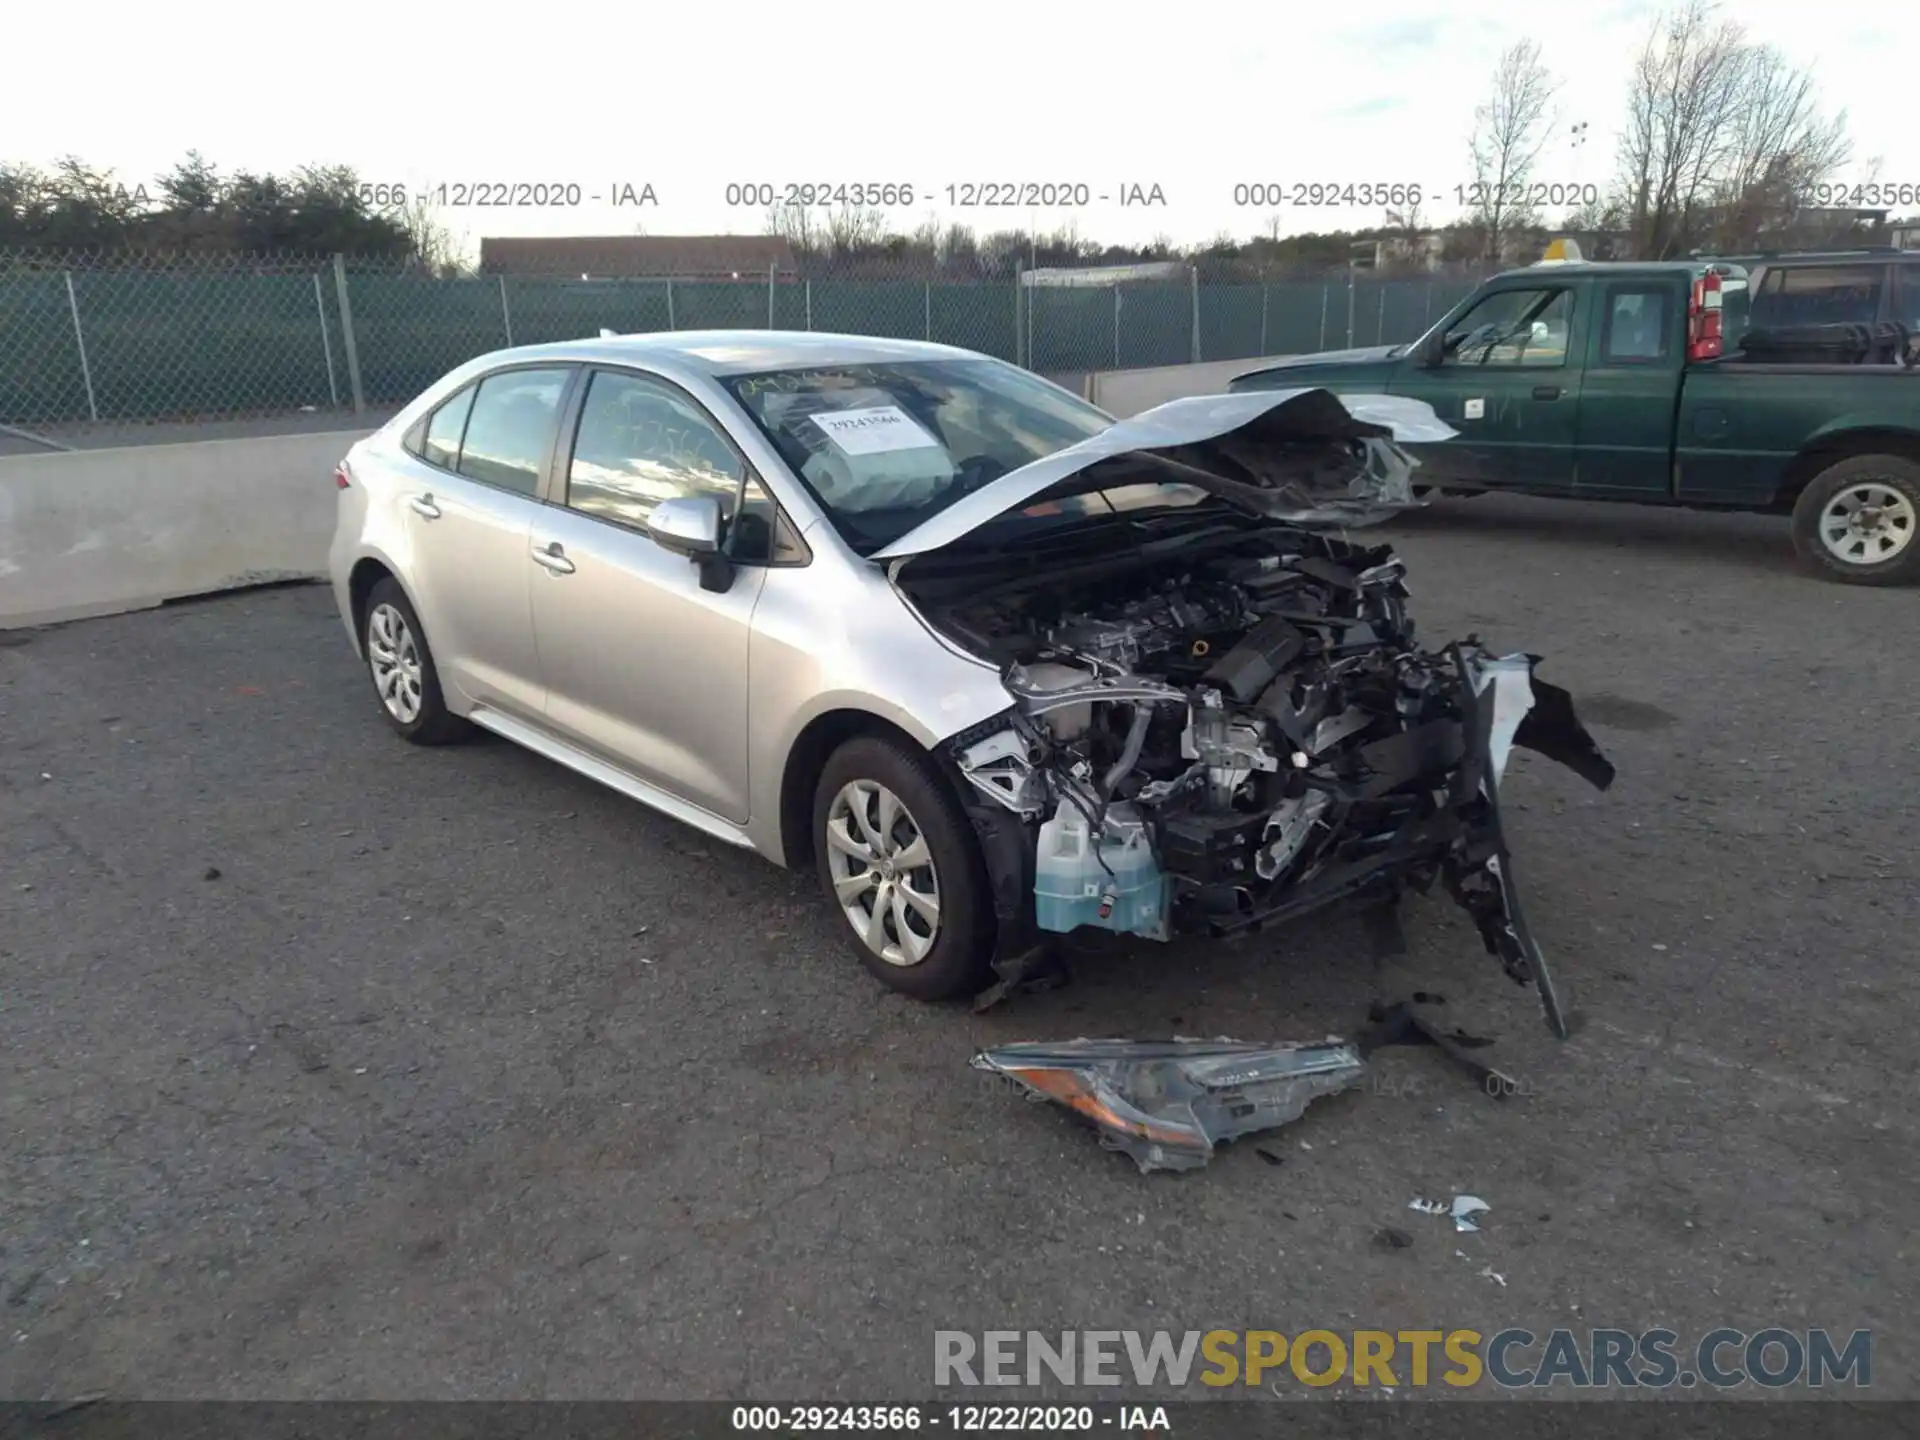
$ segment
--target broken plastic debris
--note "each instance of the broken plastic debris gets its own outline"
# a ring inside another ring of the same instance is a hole
[[[1353,1038],[1361,1054],[1370,1059],[1377,1048],[1399,1045],[1432,1045],[1475,1076],[1489,1095],[1500,1098],[1524,1092],[1519,1080],[1474,1058],[1468,1051],[1492,1045],[1492,1041],[1460,1030],[1444,1031],[1403,1001],[1389,1007],[1376,1003],[1369,1011],[1370,1027]]]
[[[978,1052],[971,1062],[974,1068],[1012,1078],[1034,1095],[1061,1103],[1095,1125],[1105,1146],[1129,1153],[1142,1171],[1197,1169],[1211,1161],[1216,1146],[1251,1133],[1277,1128],[1297,1119],[1314,1099],[1355,1086],[1365,1075],[1365,1062],[1352,1045],[1337,1041],[1307,1045],[1264,1045],[1225,1039],[1149,1041],[1079,1039],[1071,1042],[1015,1044]]]
[[[1476,1232],[1479,1227],[1471,1217],[1489,1211],[1491,1207],[1481,1199],[1468,1195],[1456,1195],[1451,1206],[1451,1214],[1458,1232]]]
[[[1489,1266],[1484,1267],[1478,1274],[1482,1277],[1490,1279],[1499,1284],[1502,1288],[1506,1288],[1506,1279]]]
[[[1483,1200],[1475,1196],[1462,1194],[1454,1196],[1449,1202],[1416,1198],[1409,1202],[1408,1208],[1417,1212],[1435,1215],[1450,1215],[1458,1232],[1477,1232],[1479,1227],[1470,1217],[1490,1211],[1491,1207]]]

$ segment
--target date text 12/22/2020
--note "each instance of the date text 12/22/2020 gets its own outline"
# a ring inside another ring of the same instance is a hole
[[[1158,182],[1062,180],[1048,181],[959,181],[935,186],[905,182],[736,182],[725,185],[722,199],[727,206],[766,209],[841,207],[889,209],[941,203],[952,209],[999,208],[1024,209],[1086,208],[1095,205],[1167,207],[1166,189]]]
[[[837,1404],[741,1405],[732,1407],[730,1418],[732,1431],[789,1434],[858,1431],[978,1433],[1029,1435],[1096,1433],[1102,1429],[1164,1435],[1171,1430],[1166,1406],[1150,1404],[1110,1403],[1098,1405],[974,1404],[939,1406],[928,1404],[858,1405]]]
[[[1289,208],[1341,208],[1408,207],[1445,199],[1469,210],[1593,205],[1599,202],[1600,188],[1593,183],[1557,182],[1496,183],[1475,181],[1444,187],[1411,182],[1297,181],[1237,182],[1231,193],[1234,206],[1268,209]]]
[[[614,180],[584,185],[574,181],[465,180],[412,185],[402,182],[364,183],[356,188],[362,202],[378,209],[402,209],[416,203],[432,208],[573,208],[585,204],[657,208],[660,202],[654,185],[646,181]]]

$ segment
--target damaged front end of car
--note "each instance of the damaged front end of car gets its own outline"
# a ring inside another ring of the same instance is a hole
[[[1009,710],[946,740],[946,757],[967,794],[991,877],[1007,963],[1083,926],[1164,940],[1178,934],[1241,935],[1345,901],[1388,902],[1441,884],[1468,913],[1513,980],[1536,987],[1549,1026],[1564,1038],[1567,1018],[1521,909],[1500,816],[1499,782],[1515,745],[1556,759],[1602,789],[1614,776],[1562,690],[1536,677],[1536,656],[1495,654],[1474,637],[1427,650],[1416,643],[1404,565],[1387,545],[1363,545],[1332,531],[1381,519],[1410,504],[1413,460],[1400,443],[1452,435],[1415,401],[1302,391],[1178,401],[1098,436],[1078,465],[1057,455],[1042,485],[1009,486],[997,510],[977,495],[973,528],[1018,506],[1100,495],[1107,503],[1021,543],[969,546],[965,528],[893,548],[894,581],[936,635],[1001,667]],[[1159,505],[1154,485],[1198,492],[1197,503]],[[1113,499],[1129,488],[1150,501],[1132,510]]]

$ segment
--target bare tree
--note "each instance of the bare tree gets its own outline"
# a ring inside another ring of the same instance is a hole
[[[937,241],[936,256],[937,264],[943,269],[969,276],[976,272],[979,266],[979,247],[972,227],[959,223],[949,223]]]
[[[1809,196],[1818,207],[1821,187],[1830,184],[1852,158],[1844,111],[1823,116],[1811,75],[1794,67],[1770,45],[1745,47],[1737,70],[1741,103],[1732,117],[1724,170],[1714,181],[1710,237],[1719,248],[1747,248],[1769,231],[1780,231],[1794,224]]]
[[[988,233],[978,239],[975,249],[982,275],[994,278],[1011,275],[1019,268],[1027,266],[1031,246],[1030,237],[1022,230],[1001,230]]]
[[[1807,196],[1835,177],[1852,156],[1844,114],[1823,114],[1812,78],[1771,47],[1751,43],[1742,25],[1720,15],[1716,0],[1686,0],[1658,21],[1636,61],[1629,90],[1628,122],[1621,138],[1619,191],[1634,251],[1642,259],[1666,259],[1702,246],[1737,250],[1793,225]]]
[[[1428,269],[1428,247],[1426,236],[1428,224],[1419,198],[1410,198],[1405,206],[1398,208],[1388,207],[1385,212],[1385,223],[1390,232],[1386,248],[1389,268],[1398,271],[1419,271]]]
[[[461,273],[463,245],[443,219],[441,211],[430,203],[427,191],[414,192],[396,217],[411,239],[414,261],[433,274],[449,278]]]
[[[1735,22],[1715,17],[1717,7],[1708,0],[1689,0],[1659,19],[1636,60],[1630,84],[1627,123],[1620,142],[1620,169],[1633,248],[1642,259],[1665,259],[1686,249],[1700,227],[1718,175],[1724,175],[1735,146],[1746,48],[1743,29]]]
[[[775,205],[768,208],[765,222],[767,234],[784,239],[799,265],[805,268],[809,263],[822,257],[829,243],[819,216],[811,207],[796,205]]]
[[[825,217],[824,228],[828,246],[836,256],[854,256],[879,244],[887,235],[886,213],[878,208],[854,206],[847,204],[838,207]]]
[[[1528,189],[1538,160],[1553,131],[1552,102],[1559,86],[1542,61],[1539,43],[1529,38],[1512,45],[1501,57],[1495,69],[1492,94],[1477,110],[1470,148],[1474,179],[1471,219],[1484,235],[1486,259],[1499,262],[1511,232],[1537,223],[1536,207],[1529,203]]]
[[[911,251],[930,265],[938,259],[941,236],[941,223],[936,213],[930,211],[914,229],[909,236]]]

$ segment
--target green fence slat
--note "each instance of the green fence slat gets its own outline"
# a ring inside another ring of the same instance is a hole
[[[1201,283],[1197,292],[1186,282],[1016,288],[1012,283],[869,279],[606,279],[494,274],[443,279],[350,260],[348,283],[365,398],[375,407],[404,403],[461,362],[506,347],[593,337],[604,327],[623,333],[703,329],[780,329],[930,339],[1055,373],[1186,364],[1193,358],[1196,298],[1201,359],[1225,360],[1412,341],[1476,288],[1471,277],[1375,276]],[[101,420],[200,418],[347,405],[344,332],[330,258],[188,257],[176,263],[112,264],[77,256],[71,271]],[[25,425],[86,421],[90,412],[61,256],[20,261],[0,251],[0,422]]]

